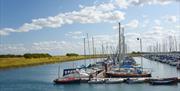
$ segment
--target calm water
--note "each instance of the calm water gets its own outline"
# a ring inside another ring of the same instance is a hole
[[[52,81],[57,77],[57,69],[59,64],[61,68],[61,69],[71,67],[80,65],[84,63],[84,61],[82,60],[80,61],[73,62],[69,62],[58,64],[54,64],[42,65],[38,66],[21,68],[5,70],[1,70],[0,73],[0,91],[111,91],[109,90],[114,91],[180,91],[180,82],[178,85],[172,86],[154,86],[147,84],[131,84],[131,85],[123,83],[121,84],[98,84],[94,85],[84,84],[64,85],[54,85]],[[152,74],[155,78],[156,76],[163,77],[176,76],[180,77],[180,71],[178,70],[175,69],[177,68],[168,65],[153,61],[150,61],[146,59],[142,59],[144,60],[143,63],[145,68],[152,68],[153,73]],[[140,58],[135,58],[135,61],[136,59],[139,64],[140,62]],[[92,62],[88,60],[88,63]]]

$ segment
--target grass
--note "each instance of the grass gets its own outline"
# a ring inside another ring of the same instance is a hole
[[[19,67],[30,66],[34,65],[47,64],[51,63],[64,62],[79,60],[84,59],[94,58],[91,56],[86,57],[82,56],[76,56],[78,57],[73,56],[75,57],[61,56],[52,56],[54,57],[46,58],[32,58],[28,59],[23,57],[9,58],[0,58],[0,69],[14,68]]]
[[[74,56],[70,57],[66,56],[55,56],[47,58],[31,58],[17,57],[13,58],[15,57],[11,58],[0,58],[0,69],[14,68],[28,66],[38,65],[43,64],[47,64],[61,62],[65,62],[79,60],[83,59],[98,58],[102,57],[103,56],[98,56],[98,55],[94,57],[92,56],[85,56],[87,57],[83,56]],[[130,56],[136,57],[137,56],[141,56],[138,54],[127,54]]]

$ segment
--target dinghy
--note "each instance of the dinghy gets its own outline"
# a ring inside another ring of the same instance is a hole
[[[105,83],[108,84],[118,83],[122,83],[124,80],[125,79],[117,78],[109,78],[107,79],[106,79]]]
[[[178,78],[177,77],[173,77],[171,78],[164,78],[154,79],[150,79],[150,84],[155,85],[166,85],[177,84],[178,80]]]
[[[95,78],[97,79],[92,79],[89,81],[87,82],[90,84],[100,84],[104,83],[104,79],[99,79]]]
[[[131,84],[138,83],[142,83],[146,81],[146,79],[144,78],[128,78],[126,81],[126,83]]]

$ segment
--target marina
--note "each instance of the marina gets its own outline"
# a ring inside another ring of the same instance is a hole
[[[113,76],[109,77],[106,72],[104,68],[104,70],[99,69],[99,71],[95,70],[96,71],[91,71],[94,73],[88,73],[92,76],[90,76],[84,71],[85,72],[84,75],[79,75],[82,74],[79,70],[77,74],[76,71],[77,73],[77,68],[76,70],[75,68],[73,72],[71,68],[70,71],[71,69],[71,73],[68,73],[72,75],[71,76],[67,75],[69,76],[64,75],[64,79],[63,79],[57,79],[53,81],[57,84],[73,84],[81,83],[98,84],[113,84],[124,83],[122,82],[130,84],[139,83],[149,83],[155,85],[160,85],[177,84],[179,81],[180,83],[180,78],[176,77],[171,77],[161,78],[158,76],[152,78],[151,75],[146,77],[145,77],[142,75],[137,75],[139,76],[130,74],[127,75],[123,73],[123,76],[119,75],[121,76]],[[67,71],[67,70],[68,69],[64,70]],[[59,80],[59,83],[57,81]],[[158,82],[160,83],[155,83]],[[110,69],[109,67],[108,69]],[[64,71],[63,73],[65,73]],[[84,76],[85,75],[87,76]]]
[[[154,85],[166,85],[177,84],[180,79],[178,79],[178,76],[174,77],[159,78],[159,75],[155,78],[151,78],[152,76],[152,68],[144,68],[143,65],[143,57],[152,60],[158,61],[162,63],[166,63],[177,67],[177,69],[178,69],[180,62],[180,54],[179,52],[171,53],[172,52],[166,53],[147,53],[143,52],[142,47],[142,40],[139,38],[136,39],[141,41],[140,42],[140,53],[139,55],[141,63],[139,64],[138,65],[134,58],[126,53],[125,45],[126,47],[124,32],[124,28],[121,28],[121,23],[119,23],[119,29],[118,46],[114,53],[110,53],[106,52],[108,54],[104,54],[104,48],[102,44],[102,53],[103,57],[101,61],[92,63],[88,65],[86,64],[79,66],[81,67],[76,67],[63,70],[63,75],[61,78],[58,70],[58,78],[54,80],[55,85],[56,84],[73,84],[78,83],[99,84],[105,84],[103,83],[110,84],[120,83],[124,82],[129,84],[142,83],[148,83]],[[88,51],[90,51],[89,46],[89,38],[87,33],[87,38],[88,39],[84,38],[84,54],[86,57],[86,40],[88,44]],[[92,45],[93,51],[94,49],[94,40],[92,37]],[[94,52],[93,53],[92,55],[94,55]],[[60,66],[58,69],[59,70]]]
[[[0,0],[0,64],[0,91],[180,91],[180,0]]]
[[[79,66],[84,64],[84,60],[78,60],[80,61],[70,62],[66,62],[59,64],[49,64],[31,67],[20,68],[16,69],[4,70],[0,70],[1,74],[0,75],[0,90],[5,91],[23,91],[27,89],[30,89],[27,91],[40,90],[49,91],[47,90],[56,91],[60,91],[58,90],[65,91],[74,91],[74,87],[78,91],[84,91],[84,89],[87,89],[87,91],[100,91],[98,90],[109,91],[111,88],[115,91],[119,91],[119,89],[123,90],[134,91],[145,91],[143,90],[150,91],[161,91],[159,90],[168,91],[179,91],[180,84],[179,83],[172,85],[160,85],[162,86],[155,85],[155,86],[148,83],[149,82],[144,83],[132,84],[127,84],[126,82],[122,82],[114,84],[105,84],[107,83],[99,84],[88,84],[87,82],[83,83],[75,84],[67,84],[55,85],[53,81],[57,76],[58,74],[58,68],[60,64],[61,69],[60,67],[61,72],[60,75],[63,75],[63,69],[66,69],[73,65],[73,64]],[[153,61],[143,58],[144,62],[142,62],[145,64],[142,64],[148,68],[152,68],[152,78],[157,78],[157,76],[160,78],[176,77],[180,77],[180,71],[178,70],[173,66],[168,65],[155,61]],[[133,58],[138,62],[136,63],[141,63],[140,59],[142,58],[138,57]],[[86,59],[87,64],[92,63],[91,61],[87,60]]]

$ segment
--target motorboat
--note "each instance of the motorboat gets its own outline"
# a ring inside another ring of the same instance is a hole
[[[142,83],[146,81],[146,79],[144,78],[128,78],[126,81],[126,83],[131,84],[138,83]]]
[[[90,84],[100,84],[104,83],[104,79],[96,78],[94,79],[92,79],[87,82]]]
[[[105,80],[106,85],[107,84],[120,83],[124,82],[124,79],[120,78],[109,78]]]
[[[173,77],[171,78],[160,78],[154,79],[150,79],[149,83],[153,85],[164,85],[177,84],[178,80],[178,78],[177,77]]]

